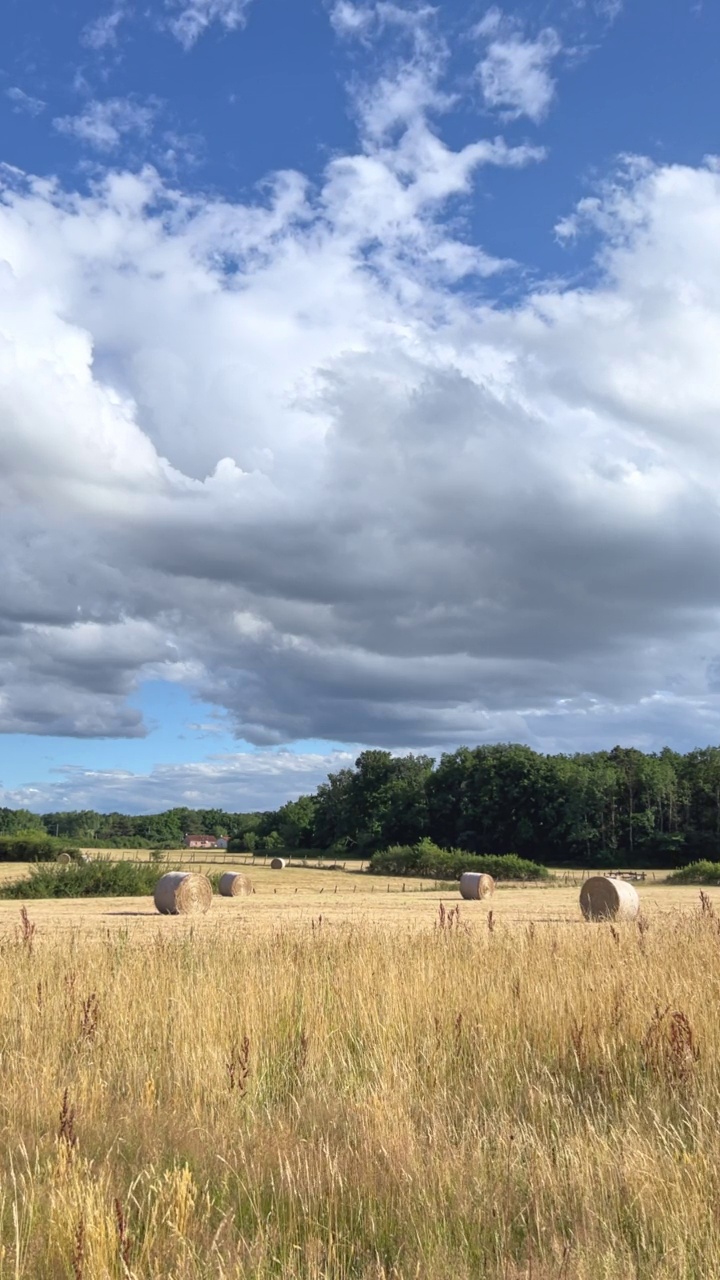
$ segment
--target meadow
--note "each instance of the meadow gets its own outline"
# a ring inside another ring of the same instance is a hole
[[[216,901],[201,919],[159,917],[148,899],[0,904],[0,1071],[0,1278],[184,1280],[286,1277],[290,1280],[477,1280],[629,1280],[720,1276],[720,1104],[720,1028],[715,1012],[720,994],[720,892],[650,883],[641,887],[641,923],[586,925],[580,920],[576,884],[499,888],[491,902],[461,903],[456,893],[340,872],[255,869],[252,897]]]

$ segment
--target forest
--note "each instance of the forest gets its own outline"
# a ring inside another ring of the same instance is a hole
[[[629,748],[574,755],[543,755],[524,745],[502,744],[460,748],[437,759],[421,754],[396,755],[384,750],[364,750],[353,766],[331,774],[314,795],[303,796],[267,813],[237,813],[214,809],[174,808],[161,813],[137,816],[86,811],[33,814],[26,810],[0,809],[0,835],[33,830],[97,845],[177,846],[185,834],[195,832],[230,836],[231,848],[251,850],[326,850],[349,857],[366,856],[393,845],[411,845],[427,837],[440,846],[486,855],[514,853],[537,862],[556,865],[680,866],[694,858],[720,859],[720,748],[708,747],[681,754],[667,748],[655,754]]]

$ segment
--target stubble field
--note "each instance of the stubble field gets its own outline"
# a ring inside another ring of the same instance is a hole
[[[576,886],[500,888],[491,903],[463,903],[453,894],[346,875],[290,868],[280,873],[256,869],[254,896],[215,902],[202,919],[160,918],[144,899],[30,904],[23,924],[18,902],[1,903],[0,1277],[177,1280],[286,1277],[290,1280],[477,1280],[617,1280],[720,1276],[720,1025],[720,930],[711,895],[701,911],[697,890],[644,885],[642,925],[587,925],[580,922]]]
[[[34,901],[29,905],[34,919],[45,926],[88,930],[131,929],[133,933],[153,933],[163,925],[171,931],[191,927],[195,932],[227,927],[254,931],[274,929],[280,925],[306,925],[321,916],[328,925],[353,922],[371,927],[433,927],[441,902],[448,910],[461,901],[456,887],[438,887],[433,881],[371,876],[348,863],[346,871],[291,865],[279,873],[260,863],[254,866],[213,854],[211,862],[179,850],[168,853],[167,864],[207,873],[229,867],[249,875],[255,891],[251,896],[231,900],[216,896],[211,910],[205,916],[165,922],[156,912],[150,897]],[[461,915],[469,922],[484,919],[490,910],[498,923],[581,923],[578,901],[583,872],[561,873],[549,884],[499,884],[493,898],[481,903],[461,903]],[[649,916],[693,910],[699,900],[697,888],[666,885],[660,871],[638,886],[644,913]],[[19,903],[0,900],[0,931],[17,919]],[[0,882],[29,874],[30,864],[0,864]],[[92,850],[89,856],[146,858],[142,851]]]

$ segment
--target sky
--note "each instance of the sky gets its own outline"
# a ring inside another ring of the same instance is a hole
[[[685,750],[720,741],[720,8],[702,0],[563,0],[508,5],[423,0],[4,0],[0,67],[0,805],[144,812],[179,805],[268,808],[308,791],[367,747],[438,754],[464,743],[526,742],[539,751],[574,752],[628,745]]]

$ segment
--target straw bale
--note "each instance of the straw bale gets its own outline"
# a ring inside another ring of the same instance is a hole
[[[585,881],[581,889],[580,898],[581,911],[586,920],[634,920],[639,913],[640,901],[636,890],[633,885],[621,879],[607,876],[594,876]]]
[[[70,863],[72,859],[69,853],[63,851],[57,855],[56,862],[63,865],[66,865]]]
[[[495,888],[495,882],[492,876],[483,873],[467,872],[461,875],[460,882],[460,893],[463,898],[469,900],[478,900],[493,895]]]
[[[270,865],[271,869],[277,870],[281,870],[285,868],[287,864],[287,859],[279,857],[274,857],[271,861]]]
[[[200,873],[177,871],[169,872],[162,876],[155,886],[154,899],[156,909],[163,914],[191,914],[207,912],[212,902],[212,887],[208,878]]]
[[[245,874],[228,871],[221,876],[219,882],[219,893],[223,896],[227,896],[231,897],[252,894],[252,884],[249,878]]]

